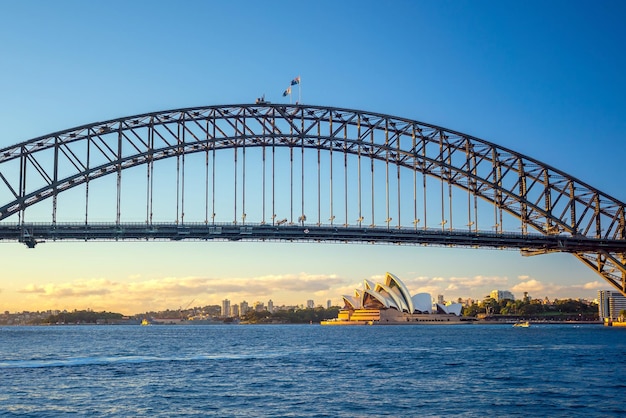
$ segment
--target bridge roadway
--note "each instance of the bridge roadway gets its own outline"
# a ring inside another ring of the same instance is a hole
[[[58,223],[54,224],[42,223],[31,223],[15,224],[2,223],[0,227],[0,241],[22,242],[32,249],[38,243],[49,241],[68,241],[175,240],[262,241],[266,240],[277,241],[350,242],[392,244],[450,246],[481,248],[516,249],[532,252],[596,252],[601,249],[610,252],[626,252],[626,240],[595,239],[582,236],[509,233],[500,233],[414,228],[395,228],[323,225],[319,226],[286,224],[278,225],[217,223],[213,224],[199,223],[155,223],[148,225],[144,223]]]

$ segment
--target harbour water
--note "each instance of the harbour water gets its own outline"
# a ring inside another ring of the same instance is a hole
[[[368,417],[375,416],[408,417],[548,416],[553,417],[626,416],[626,328],[613,328],[596,325],[534,325],[529,328],[515,328],[510,325],[472,325],[451,326],[325,327],[320,325],[98,326],[0,327],[0,416],[90,416],[113,417],[227,416]]]

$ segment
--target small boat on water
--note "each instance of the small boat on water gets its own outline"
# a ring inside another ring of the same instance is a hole
[[[518,322],[514,324],[513,323],[513,327],[519,327],[526,328],[530,327],[530,325],[529,321],[521,321],[523,322]]]

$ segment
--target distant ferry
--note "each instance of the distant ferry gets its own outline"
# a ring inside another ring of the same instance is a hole
[[[521,322],[518,322],[514,324],[513,323],[513,327],[519,327],[526,328],[530,327],[530,325],[529,321],[525,321]]]

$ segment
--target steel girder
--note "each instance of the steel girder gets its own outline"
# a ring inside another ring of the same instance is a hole
[[[26,141],[0,150],[0,187],[10,199],[0,203],[0,221],[16,215],[22,223],[25,209],[45,199],[53,198],[53,224],[56,224],[56,198],[62,192],[104,176],[116,175],[118,183],[118,224],[120,201],[119,185],[123,170],[140,165],[151,165],[156,161],[194,153],[242,147],[281,147],[311,149],[357,155],[413,170],[425,176],[433,176],[489,202],[498,210],[506,212],[521,220],[522,235],[531,230],[547,236],[558,235],[615,243],[615,248],[587,248],[583,252],[568,250],[621,291],[626,289],[625,256],[620,244],[626,239],[626,213],[624,203],[559,170],[532,158],[489,142],[441,127],[408,119],[370,112],[328,107],[261,103],[253,104],[198,107],[150,113],[89,124]],[[504,233],[502,223],[496,226],[496,232]]]
[[[626,241],[617,244],[612,241],[563,236],[557,237],[549,235],[490,232],[485,231],[471,232],[464,230],[374,228],[353,226],[280,225],[254,224],[237,225],[230,223],[158,223],[137,223],[58,223],[53,225],[46,223],[0,224],[0,240],[19,241],[31,246],[43,241],[71,240],[80,241],[137,240],[256,240],[350,242],[401,244],[500,249],[517,249],[525,251],[530,248],[545,252],[565,252],[580,253],[588,251],[611,249],[618,245],[620,251],[626,251]],[[609,261],[607,256],[602,260],[605,264]]]

